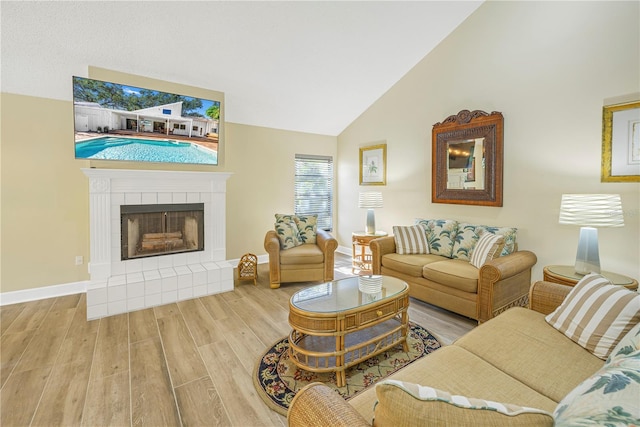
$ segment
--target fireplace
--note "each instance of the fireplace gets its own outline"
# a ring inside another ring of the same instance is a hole
[[[233,265],[226,260],[226,224],[225,220],[226,202],[226,182],[231,174],[220,172],[137,170],[88,168],[83,170],[89,179],[90,221],[90,281],[87,287],[87,316],[89,320],[233,290]],[[122,212],[130,215],[123,223]],[[130,228],[129,221],[138,225]],[[146,250],[137,251],[138,246]]]
[[[184,204],[124,205],[120,206],[121,228],[121,260],[204,250],[204,203]]]

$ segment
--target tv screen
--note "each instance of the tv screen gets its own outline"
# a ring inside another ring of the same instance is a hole
[[[79,159],[217,165],[218,157],[220,118],[220,101],[204,99],[86,78],[73,76],[73,96],[75,140],[75,157]]]

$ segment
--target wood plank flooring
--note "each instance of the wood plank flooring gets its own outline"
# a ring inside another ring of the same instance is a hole
[[[260,264],[258,287],[250,281],[236,282],[234,291],[180,302],[87,322],[85,294],[80,294],[0,307],[0,426],[26,426],[286,426],[286,419],[268,408],[255,391],[252,380],[254,364],[265,349],[288,333],[288,299],[306,284],[284,284],[277,290],[269,289],[267,264]],[[409,311],[410,319],[426,328],[447,345],[474,327],[474,321],[412,299]],[[336,253],[336,279],[351,275],[350,257]]]

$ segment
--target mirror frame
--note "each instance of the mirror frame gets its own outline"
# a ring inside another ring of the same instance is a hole
[[[451,115],[443,121],[433,125],[432,136],[432,203],[441,203],[474,205],[499,207],[503,206],[503,138],[504,126],[502,113],[496,111],[489,113],[479,110],[462,110],[456,115]],[[447,189],[448,175],[448,143],[473,138],[485,138],[484,144],[485,152],[485,188],[481,190],[477,189]]]

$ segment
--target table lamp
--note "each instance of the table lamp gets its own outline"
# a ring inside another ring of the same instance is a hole
[[[561,202],[559,224],[568,224],[581,226],[575,265],[575,271],[579,274],[600,273],[600,266],[597,231],[597,227],[624,227],[624,221],[620,195],[616,194],[563,194]]]
[[[359,192],[359,208],[368,208],[365,232],[368,234],[375,234],[376,231],[375,226],[375,221],[374,208],[379,208],[383,207],[382,193],[380,192],[368,191],[370,192]]]

